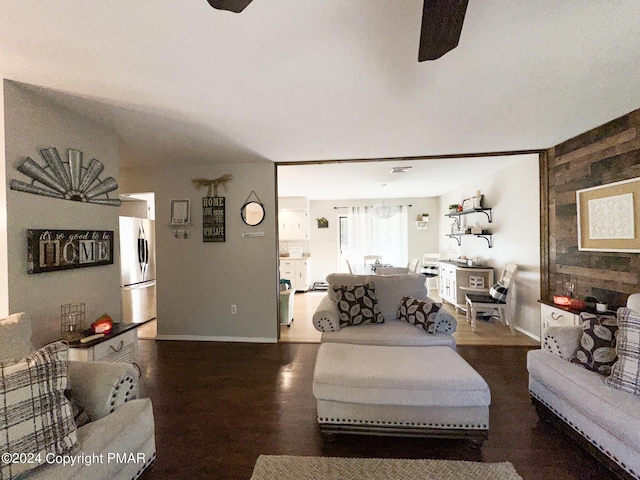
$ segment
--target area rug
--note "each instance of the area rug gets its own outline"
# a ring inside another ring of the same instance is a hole
[[[523,480],[509,462],[499,463],[487,463],[463,461],[355,458],[320,457],[261,455],[256,462],[251,480],[394,480]]]

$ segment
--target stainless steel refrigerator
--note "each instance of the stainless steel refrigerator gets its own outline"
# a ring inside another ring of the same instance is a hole
[[[122,323],[140,323],[157,317],[156,302],[156,276],[155,253],[155,222],[151,220],[121,216],[119,220],[120,230],[121,283],[122,301]]]

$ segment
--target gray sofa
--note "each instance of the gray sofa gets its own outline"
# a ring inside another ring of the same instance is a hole
[[[77,406],[87,414],[90,421],[75,430],[79,448],[71,453],[58,455],[50,454],[40,460],[41,465],[22,473],[20,479],[56,480],[83,479],[126,480],[138,478],[156,457],[153,409],[150,399],[136,399],[138,391],[138,371],[132,364],[100,362],[68,362],[67,388]],[[11,368],[16,359],[31,358],[31,325],[22,313],[0,320],[0,358],[3,362],[3,368]],[[0,453],[27,454],[34,452],[8,452],[9,447],[6,443],[7,429],[17,421],[6,410],[8,424],[0,428],[3,434],[0,449]],[[12,478],[16,473],[2,461],[2,478]],[[3,392],[0,397],[15,395],[12,391]]]
[[[607,377],[569,361],[575,354],[580,344],[583,330],[582,326],[548,327],[541,350],[528,351],[527,367],[529,374],[529,389],[532,401],[541,419],[558,426],[618,475],[622,477],[640,479],[640,397],[609,386],[604,382]],[[627,303],[637,308],[635,302],[640,296]]]
[[[402,346],[418,346],[441,345],[455,348],[455,340],[452,334],[456,330],[457,322],[453,316],[441,309],[437,314],[435,332],[430,334],[413,325],[397,319],[398,308],[404,295],[408,295],[415,298],[430,300],[427,294],[424,275],[412,273],[399,275],[361,275],[333,273],[326,277],[328,285],[328,293],[321,301],[313,316],[313,324],[317,330],[323,332],[320,342]],[[385,322],[378,324],[360,325],[356,327],[340,328],[340,323],[335,294],[332,287],[336,285],[350,285],[374,283],[376,296]]]

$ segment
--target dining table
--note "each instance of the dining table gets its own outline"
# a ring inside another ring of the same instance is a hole
[[[376,269],[379,267],[394,267],[390,264],[381,264],[363,263],[355,264],[351,264],[351,269],[353,274],[362,275],[369,275],[376,274]]]

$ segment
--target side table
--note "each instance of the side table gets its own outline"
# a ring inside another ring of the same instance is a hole
[[[114,322],[112,332],[105,336],[87,343],[73,342],[69,343],[69,360],[76,361],[101,361],[125,363],[131,363],[135,364],[137,353],[137,329],[142,323],[131,324],[115,323]]]

